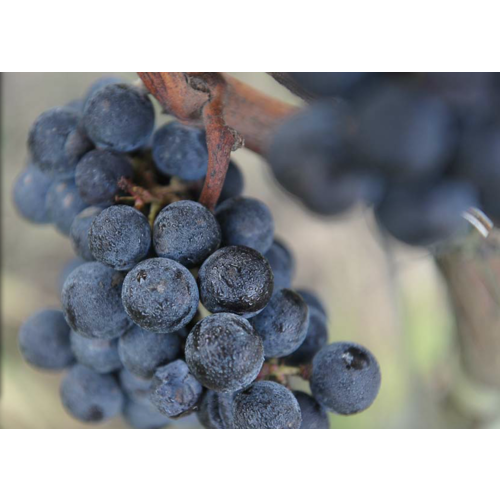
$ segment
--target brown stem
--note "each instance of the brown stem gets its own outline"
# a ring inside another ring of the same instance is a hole
[[[283,119],[291,114],[295,108],[267,96],[229,76],[218,73],[138,73],[147,88],[167,112],[173,115],[182,122],[193,126],[205,128],[208,148],[208,165],[207,174],[200,198],[200,202],[210,209],[214,209],[221,192],[230,159],[230,154],[245,143],[247,147],[260,154],[265,152],[275,129]]]
[[[231,152],[243,146],[243,140],[235,130],[227,126],[224,119],[224,101],[226,89],[226,83],[223,77],[216,73],[204,74],[205,82],[209,83],[210,93],[210,98],[203,108],[203,118],[205,126],[208,151],[208,167],[204,185],[200,197],[199,202],[209,209],[214,210],[222,189],[229,164]]]
[[[129,179],[125,178],[121,178],[118,182],[118,186],[131,196],[117,196],[116,200],[120,202],[133,202],[136,209],[141,210],[147,205],[151,205],[150,210],[150,217],[153,221],[160,209],[171,202],[180,200],[185,198],[189,198],[188,193],[189,189],[189,185],[177,185],[173,180],[169,186],[164,186],[153,184],[138,185],[134,183]]]
[[[245,146],[255,152],[262,154],[266,151],[274,131],[281,121],[297,110],[297,108],[268,96],[254,89],[250,86],[226,74],[216,74],[225,81],[224,102],[223,112],[225,123],[230,127],[236,130],[245,141]],[[192,126],[203,128],[203,107],[209,101],[211,93],[210,78],[215,78],[213,73],[150,73],[137,73],[150,92],[159,102],[167,113],[171,114],[181,121]]]
[[[294,376],[303,378],[305,380],[309,380],[311,373],[311,365],[289,366],[279,362],[277,359],[271,359],[265,362],[256,380],[275,380],[285,385],[288,385],[288,378]]]
[[[157,100],[166,112],[178,118],[180,121],[187,122],[193,125],[199,124],[203,105],[208,100],[208,96],[204,93],[196,90],[189,85],[189,79],[188,75],[184,73],[166,72],[144,72],[138,74],[148,90]]]

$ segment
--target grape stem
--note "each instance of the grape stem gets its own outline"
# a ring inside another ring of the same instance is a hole
[[[131,196],[119,196],[115,199],[120,202],[134,202],[134,208],[141,210],[147,205],[151,205],[150,214],[153,212],[157,214],[159,210],[170,203],[184,199],[188,199],[188,186],[176,182],[172,180],[169,186],[154,185],[148,186],[148,188],[135,184],[130,180],[126,178],[121,178],[118,182],[118,186]]]
[[[281,363],[276,359],[271,359],[264,364],[256,380],[274,380],[280,383],[289,386],[288,378],[294,376],[300,377],[306,380],[310,380],[311,370],[311,365],[289,366]]]
[[[207,173],[199,201],[210,210],[214,211],[216,205],[223,187],[225,178],[229,164],[231,152],[236,150],[243,146],[244,142],[242,137],[232,128],[225,123],[224,116],[224,100],[227,86],[223,77],[217,73],[203,73],[203,83],[209,83],[209,100],[203,107],[203,119],[205,126],[208,151],[208,166]]]
[[[258,154],[265,154],[274,131],[281,121],[294,112],[296,108],[272,98],[233,78],[222,73],[198,73],[147,72],[138,74],[146,87],[162,106],[164,110],[185,124],[206,129],[206,134],[209,160],[207,174],[200,198],[200,202],[213,211],[220,195],[229,163],[231,153],[244,145]]]

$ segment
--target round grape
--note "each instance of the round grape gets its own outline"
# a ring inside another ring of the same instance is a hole
[[[74,358],[70,343],[70,330],[65,320],[62,312],[58,310],[45,309],[36,313],[23,323],[20,329],[19,336],[19,346],[22,354],[26,361],[36,367],[49,370],[61,370],[69,366],[74,363]]]
[[[124,205],[114,205],[103,210],[94,220],[91,225],[88,236],[90,250],[95,259],[117,270],[129,270],[136,264],[147,256],[151,243],[151,229],[147,218],[135,208]]]
[[[51,222],[50,214],[47,205],[47,195],[52,183],[52,178],[43,173],[34,164],[30,164],[18,177],[15,182],[13,189],[13,196],[14,204],[20,215],[29,221],[38,224],[43,224]]]
[[[180,338],[175,334],[160,334],[146,331],[136,325],[119,339],[118,350],[121,361],[125,367],[133,374],[139,377],[146,378],[151,378],[158,367],[174,360],[178,357],[180,350]]]
[[[121,368],[122,366],[118,353],[118,343],[117,339],[112,340],[100,339],[89,339],[71,330],[70,338],[71,344],[71,348],[78,362],[100,374],[110,373]]]
[[[50,218],[58,230],[63,234],[67,236],[69,235],[72,222],[78,214],[88,206],[81,198],[73,181],[58,181],[52,184],[47,194],[47,208]]]
[[[284,386],[274,382],[268,381],[260,381],[255,383],[245,390],[235,396],[233,409],[235,429],[299,429],[302,420],[300,407],[293,393]]]
[[[61,396],[62,402],[67,411],[75,418],[83,422],[100,422],[115,417],[121,412],[124,401],[123,395],[117,382],[113,376],[109,374],[99,374],[87,367],[77,364],[72,367],[63,380],[61,386]]]
[[[375,358],[369,350],[357,344],[345,342],[337,342],[329,345],[321,349],[314,357],[310,382],[311,390],[315,399],[328,410],[339,414],[348,415],[363,411],[373,403],[380,389],[381,377],[379,366]]]
[[[232,392],[240,390],[253,382],[262,368],[264,360],[264,352],[262,342],[248,321],[234,314],[222,313],[209,316],[200,321],[190,333],[187,339],[185,349],[186,362],[191,372],[205,387],[220,392]]]
[[[53,177],[70,178],[74,175],[76,165],[82,156],[93,147],[91,143],[79,126],[79,114],[68,107],[59,107],[48,110],[40,115],[30,129],[28,144],[30,152],[34,161],[43,172]]]
[[[112,151],[100,150],[95,150],[89,152],[81,159],[76,168],[76,182],[81,198],[89,204],[106,207],[113,204],[120,191],[118,185],[118,181],[122,178],[131,178],[133,174],[132,166],[129,160],[123,155]]]
[[[130,321],[123,307],[121,299],[121,293],[124,275],[98,262],[90,262],[77,267],[69,276],[65,282],[62,293],[62,301],[65,318],[71,328],[80,334],[89,338],[95,338],[110,339],[118,337],[124,333],[131,325]]]
[[[169,333],[180,329],[188,324],[197,312],[199,297],[196,281],[186,268],[173,260],[162,258],[152,258],[140,263],[128,273],[125,279],[122,294],[122,299],[126,312],[136,324],[147,330],[158,333]]]
[[[235,197],[227,200],[219,205],[216,210],[216,216],[221,228],[222,238],[222,243],[224,246],[235,245],[240,245],[249,247],[263,253],[269,250],[273,242],[274,230],[274,223],[272,215],[268,207],[262,202],[256,199],[243,197]]]
[[[154,134],[152,150],[154,161],[159,171],[164,174],[171,176],[175,176],[187,181],[197,180],[203,178],[207,173],[208,155],[205,134],[202,130],[197,129],[183,125],[177,122],[171,122],[160,127]]]
[[[154,247],[158,256],[174,260],[189,268],[200,265],[203,261],[219,247],[221,240],[220,228],[213,214],[201,204],[188,200],[171,203],[158,214],[154,224],[153,237]]]
[[[272,297],[269,303],[261,313],[251,319],[250,322],[257,333],[262,339],[266,358],[281,357],[286,356],[297,350],[304,341],[308,332],[309,318],[308,306],[298,293],[288,289],[282,289]]]
[[[170,417],[176,417],[194,408],[198,401],[203,391],[203,387],[189,371],[187,364],[181,360],[177,360],[157,369],[151,383],[150,400],[160,412]]]
[[[154,128],[154,109],[149,97],[131,85],[123,84],[108,84],[96,92],[85,104],[83,119],[83,123],[89,137],[99,148],[108,149],[119,152],[129,152],[139,149],[147,144]]]
[[[207,259],[200,268],[198,276],[201,300],[204,306],[211,312],[230,312],[248,317],[255,315],[265,307],[271,298],[273,289],[273,276],[271,268],[268,262],[260,253],[253,249],[241,246],[230,246],[218,250]]]
[[[87,261],[93,261],[94,259],[89,246],[89,230],[95,218],[102,212],[103,208],[91,206],[85,209],[76,216],[73,221],[70,228],[70,237],[73,249],[78,256]]]

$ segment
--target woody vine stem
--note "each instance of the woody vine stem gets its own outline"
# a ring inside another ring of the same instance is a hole
[[[295,111],[294,107],[271,98],[227,75],[220,73],[194,73],[148,72],[138,74],[148,90],[162,106],[165,112],[173,116],[185,124],[205,129],[208,152],[208,166],[206,178],[199,201],[209,209],[214,210],[222,189],[230,159],[230,154],[244,145],[259,154],[265,153],[270,138],[281,121]]]

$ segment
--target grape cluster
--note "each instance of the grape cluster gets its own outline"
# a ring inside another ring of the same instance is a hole
[[[21,215],[36,224],[52,223],[69,238],[78,257],[63,268],[61,280],[61,310],[43,310],[33,315],[20,327],[19,344],[26,361],[39,368],[51,370],[69,369],[61,384],[61,401],[68,412],[82,422],[99,422],[121,414],[132,427],[160,428],[195,411],[205,428],[329,428],[326,410],[347,415],[364,410],[374,401],[380,386],[380,369],[373,355],[363,347],[347,343],[327,344],[327,313],[320,300],[310,291],[292,289],[295,261],[286,244],[275,237],[273,217],[268,207],[259,200],[243,196],[243,178],[237,164],[231,163],[215,213],[196,202],[207,170],[207,148],[203,132],[172,121],[154,131],[154,111],[149,96],[139,87],[108,79],[95,83],[82,101],[45,112],[35,122],[29,136],[30,163],[14,185],[14,201]],[[293,376],[309,379],[312,395],[292,391]]]
[[[299,199],[312,211],[322,215],[338,215],[360,202],[373,207],[376,219],[383,232],[406,244],[439,249],[467,234],[469,227],[463,215],[472,208],[481,210],[494,221],[500,219],[500,204],[497,197],[500,167],[500,132],[497,109],[500,98],[500,79],[496,73],[290,73],[290,77],[310,95],[317,97],[312,104],[283,123],[275,135],[268,156],[273,173],[279,184]]]

